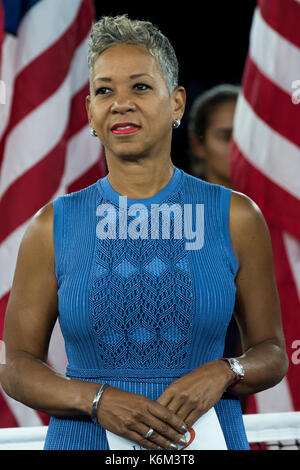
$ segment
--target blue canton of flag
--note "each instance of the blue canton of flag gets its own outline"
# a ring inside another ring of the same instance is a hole
[[[42,0],[2,0],[3,5],[5,14],[4,16],[5,20],[5,31],[14,35],[17,35],[18,29],[22,19],[29,10],[37,3]]]

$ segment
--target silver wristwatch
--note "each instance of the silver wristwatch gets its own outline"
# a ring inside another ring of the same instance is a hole
[[[227,361],[231,369],[234,373],[236,378],[235,382],[230,386],[232,386],[239,382],[243,380],[245,375],[244,369],[242,365],[237,359],[233,358],[220,358],[223,360]]]

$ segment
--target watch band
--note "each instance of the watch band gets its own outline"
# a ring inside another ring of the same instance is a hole
[[[231,364],[230,361],[231,358],[229,358],[223,357],[218,359],[221,360],[226,361],[229,365],[232,371],[235,373],[236,377],[235,381],[227,388],[232,388],[239,383],[244,380],[244,376],[242,375],[240,375],[233,369]],[[238,362],[237,359],[236,361]]]

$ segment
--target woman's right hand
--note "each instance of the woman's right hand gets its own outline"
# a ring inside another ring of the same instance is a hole
[[[104,390],[99,403],[97,412],[98,422],[106,429],[113,433],[135,442],[142,447],[153,449],[175,449],[186,444],[184,435],[187,431],[185,423],[172,412],[165,407],[142,395],[127,392],[117,388],[110,386]],[[154,431],[148,439],[143,438],[148,431],[152,427]]]

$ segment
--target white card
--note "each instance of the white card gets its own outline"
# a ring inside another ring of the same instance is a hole
[[[178,449],[179,450],[227,450],[227,448],[223,433],[217,416],[214,408],[212,408],[196,421],[191,429],[185,435],[188,440],[188,444]],[[119,436],[109,431],[106,431],[109,446],[110,450],[151,450],[141,447],[136,443]]]

